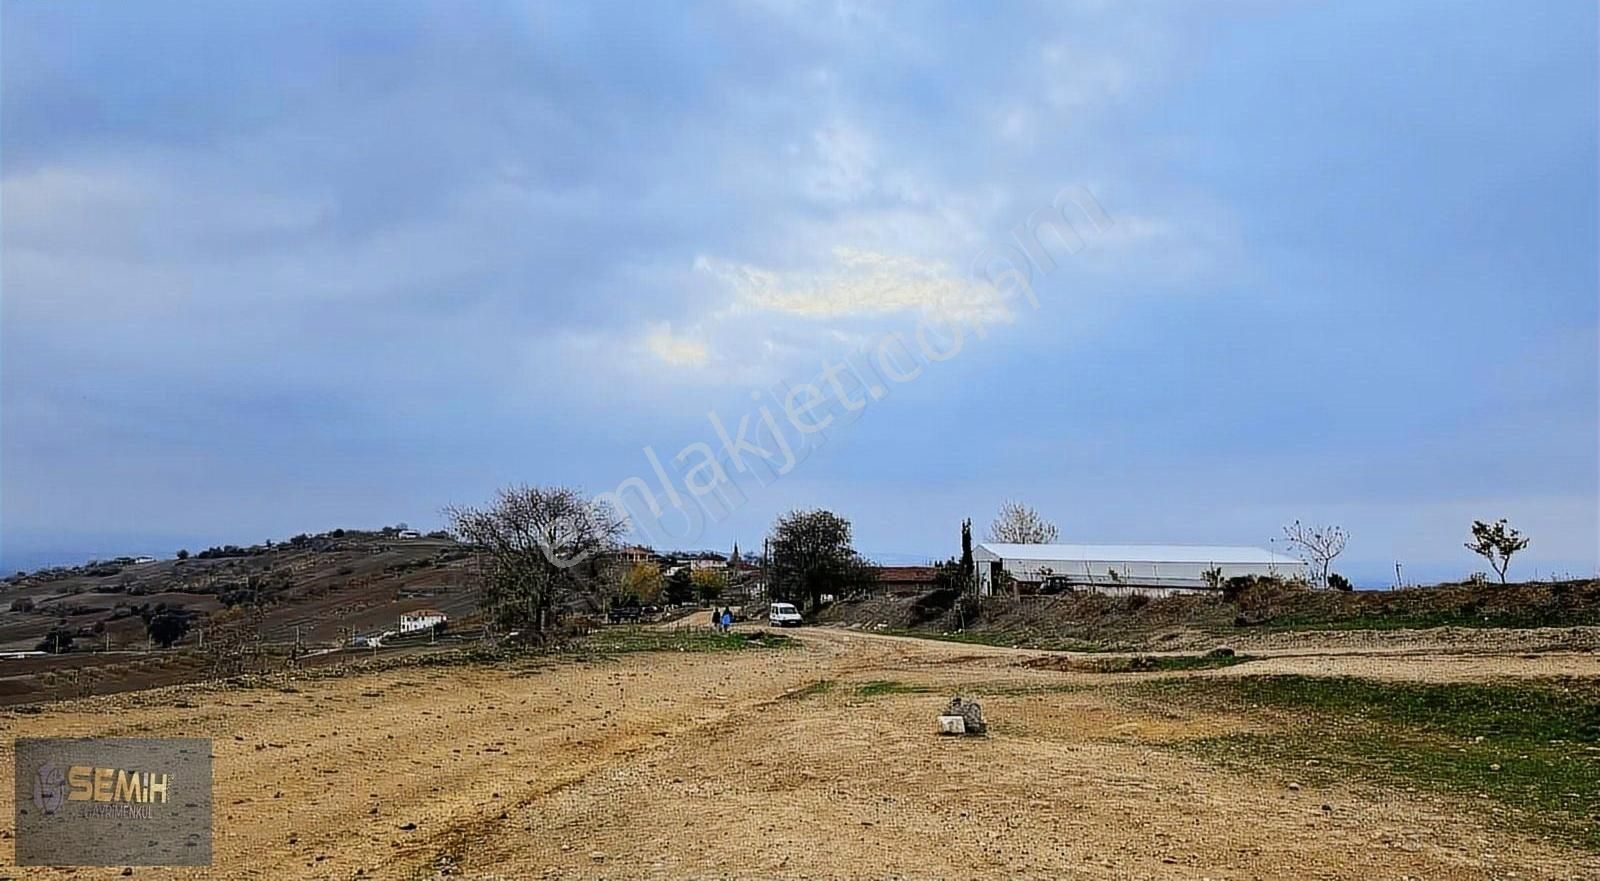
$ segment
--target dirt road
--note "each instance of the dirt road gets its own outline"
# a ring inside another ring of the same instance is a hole
[[[1250,721],[1127,708],[1094,687],[1062,691],[1061,684],[1101,684],[1116,678],[1024,668],[1013,650],[805,630],[803,648],[725,653],[629,654],[613,660],[522,669],[446,668],[400,670],[297,684],[291,691],[174,689],[62,704],[40,715],[0,715],[6,738],[51,735],[183,735],[215,738],[215,864],[208,870],[135,869],[135,878],[432,878],[438,870],[470,878],[770,878],[1395,879],[1600,878],[1600,861],[1590,853],[1494,826],[1489,811],[1423,793],[1303,786],[1268,771],[1234,774],[1160,748],[1172,739],[1237,730]],[[994,732],[986,740],[933,737],[933,715],[951,691],[981,687]],[[1511,673],[1550,659],[1435,654],[1425,664],[1440,677]],[[1401,661],[1347,654],[1272,660],[1329,673],[1418,669]],[[0,878],[118,878],[121,869],[40,870],[0,868]],[[1562,671],[1600,676],[1600,660],[1586,655],[1555,659]],[[10,865],[10,786],[0,810],[8,829],[0,856]],[[873,680],[896,683],[866,697],[856,687]]]

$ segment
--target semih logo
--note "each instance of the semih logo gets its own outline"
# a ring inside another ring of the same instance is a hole
[[[212,742],[199,738],[16,738],[14,753],[15,861],[18,866],[210,865],[212,839]]]
[[[38,768],[34,778],[32,799],[36,808],[45,815],[54,815],[63,805],[66,787],[66,780],[60,769],[52,762],[46,762]]]
[[[67,797],[69,801],[119,802],[143,804],[152,803],[166,804],[170,779],[168,774],[143,771],[132,771],[114,768],[75,765],[68,770],[67,779],[70,789]]]

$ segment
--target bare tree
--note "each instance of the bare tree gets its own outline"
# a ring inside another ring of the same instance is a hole
[[[1058,528],[1043,518],[1032,508],[1019,502],[1007,501],[1001,505],[999,514],[988,529],[988,541],[1017,544],[1051,544],[1058,540]]]
[[[1313,577],[1317,585],[1325,587],[1329,584],[1329,573],[1332,561],[1343,552],[1348,535],[1339,526],[1304,526],[1297,520],[1291,525],[1283,527],[1287,541],[1313,570]]]
[[[1501,584],[1506,584],[1506,575],[1511,557],[1518,551],[1527,547],[1530,540],[1522,536],[1519,531],[1509,526],[1505,517],[1493,523],[1474,521],[1471,527],[1473,540],[1465,544],[1466,548],[1488,560],[1499,576]]]
[[[602,591],[606,553],[613,550],[626,532],[626,521],[607,503],[586,498],[577,490],[565,487],[532,487],[521,485],[501,490],[493,503],[484,508],[452,507],[445,510],[453,533],[476,552],[481,582],[480,605],[489,621],[501,630],[520,630],[536,638],[545,635],[557,620],[565,602],[577,596],[597,597]]]

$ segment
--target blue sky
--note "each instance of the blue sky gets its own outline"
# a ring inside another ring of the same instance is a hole
[[[704,442],[739,492],[666,529],[683,546],[754,545],[777,512],[822,505],[853,519],[860,548],[889,562],[951,555],[961,517],[983,526],[1005,498],[1032,502],[1073,542],[1268,544],[1291,519],[1342,524],[1352,536],[1340,569],[1381,584],[1399,559],[1420,579],[1484,569],[1462,546],[1471,519],[1507,516],[1534,540],[1513,574],[1593,573],[1597,566],[1597,21],[1593,3],[827,4],[73,3],[7,0],[0,7],[0,557],[6,568],[401,521],[433,527],[444,504],[481,501],[508,482],[575,484],[597,494],[637,476],[661,493],[646,447],[684,490]],[[922,370],[840,417],[780,474],[738,472],[708,420],[782,411],[782,396],[851,356],[870,371],[887,339]],[[1109,225],[1068,217],[1084,247],[1057,247],[1033,269],[1032,294],[973,268],[1069,189],[1090,194]],[[924,339],[964,342],[943,361],[920,354]]]

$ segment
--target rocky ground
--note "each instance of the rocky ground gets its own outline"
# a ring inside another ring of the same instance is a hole
[[[1497,821],[1494,810],[1464,800],[1348,782],[1320,785],[1269,767],[1227,770],[1169,747],[1184,739],[1248,730],[1265,720],[1121,701],[1108,687],[1124,678],[1024,667],[1038,653],[807,628],[800,648],[708,653],[646,653],[537,665],[403,669],[244,691],[188,687],[60,703],[38,714],[0,714],[6,738],[49,735],[183,735],[215,738],[215,863],[209,870],[137,868],[134,878],[692,878],[1473,879],[1600,878],[1600,856]],[[1415,679],[1549,675],[1600,676],[1600,657],[1586,652],[1535,652],[1476,643],[1466,652],[1421,638],[1400,648],[1288,646],[1260,661],[1187,676],[1234,676],[1253,668]],[[987,738],[935,737],[934,715],[956,691],[980,694],[992,730]],[[0,868],[0,878],[119,878],[123,869],[41,870]],[[10,786],[0,790],[0,818],[11,818]],[[10,862],[8,828],[0,860]]]

